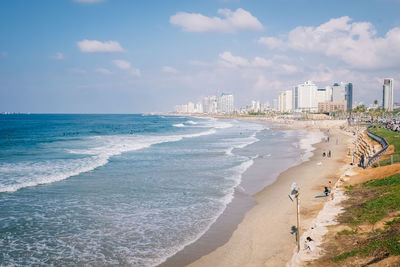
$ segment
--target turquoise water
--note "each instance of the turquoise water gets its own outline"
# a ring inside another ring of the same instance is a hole
[[[257,123],[206,118],[130,115],[0,115],[0,264],[5,265],[119,265],[152,266],[161,262],[201,236],[223,211],[232,198],[234,190],[240,183],[243,173],[259,155],[245,149],[248,145],[258,141],[258,134],[268,135],[272,153],[277,151],[276,143],[289,152],[285,157],[293,161],[304,148],[299,147],[300,136],[272,131]]]

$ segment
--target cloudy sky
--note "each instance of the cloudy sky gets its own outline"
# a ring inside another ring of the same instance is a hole
[[[229,92],[235,94],[235,105],[239,107],[247,104],[253,99],[265,102],[276,98],[279,91],[290,89],[310,78],[321,88],[336,82],[352,82],[354,87],[354,99],[368,104],[377,99],[381,102],[383,77],[395,78],[395,102],[400,102],[400,65],[400,0],[281,0],[277,1],[215,0],[190,1],[76,0],[1,0],[0,8],[0,111],[51,113],[129,113],[163,111],[170,111],[174,105],[197,100],[207,95]]]

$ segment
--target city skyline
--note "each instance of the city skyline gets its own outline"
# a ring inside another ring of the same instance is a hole
[[[369,1],[292,1],[267,2],[263,1],[211,0],[201,2],[173,1],[166,3],[149,1],[143,2],[104,0],[17,1],[5,0],[0,5],[1,21],[0,32],[0,111],[44,113],[118,113],[167,112],[177,103],[184,103],[193,96],[214,95],[216,89],[234,94],[237,106],[245,106],[254,99],[268,101],[273,104],[279,93],[310,79],[317,84],[332,84],[339,81],[350,81],[357,92],[352,102],[372,103],[375,99],[382,100],[382,80],[387,77],[393,77],[393,83],[398,83],[400,64],[400,22],[398,18],[400,2],[395,0]],[[393,102],[400,102],[400,94],[394,94]]]

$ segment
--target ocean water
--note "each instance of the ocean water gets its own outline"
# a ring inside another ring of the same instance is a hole
[[[259,156],[271,157],[271,173],[298,162],[298,155],[302,152],[308,157],[312,148],[310,144],[318,141],[318,136],[311,138],[303,131],[274,131],[261,124],[242,121],[207,118],[131,115],[0,115],[0,266],[50,265],[84,265],[95,266],[114,265],[155,266],[199,238],[221,214],[232,199],[235,188],[242,182],[242,175]],[[248,150],[249,145],[257,142],[263,137],[273,154],[278,151],[289,151],[282,158],[289,160],[276,167],[271,154],[259,155],[258,149]]]

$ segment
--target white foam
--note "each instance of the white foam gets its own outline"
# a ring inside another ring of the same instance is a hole
[[[210,228],[222,214],[225,210],[228,204],[232,201],[234,194],[235,188],[238,187],[241,182],[242,174],[254,163],[254,159],[259,156],[257,156],[250,158],[239,165],[234,167],[230,170],[234,172],[233,176],[227,177],[227,179],[234,181],[233,186],[228,189],[225,196],[219,200],[223,206],[219,211],[210,221],[207,227],[201,231],[196,235],[188,242],[179,246],[177,246],[170,250],[175,252],[169,254],[167,253],[156,262],[155,262],[154,266],[158,265],[166,261],[167,259],[183,249],[187,246],[195,242],[209,230]]]
[[[184,122],[187,124],[195,125],[199,123],[193,121],[189,120],[189,121]]]
[[[109,159],[113,156],[119,155],[124,152],[133,151],[150,147],[151,145],[169,142],[176,142],[186,138],[192,138],[216,133],[216,130],[213,129],[193,134],[164,136],[145,136],[135,135],[97,136],[89,138],[86,144],[90,147],[86,149],[72,149],[66,150],[72,154],[89,155],[89,157],[79,159],[57,160],[47,161],[40,163],[31,162],[23,163],[4,164],[0,165],[0,173],[4,173],[8,175],[15,175],[14,184],[0,184],[0,192],[14,192],[22,188],[51,183],[63,180],[76,175],[93,170],[108,163]]]
[[[174,127],[185,127],[185,125],[181,123],[177,124],[173,124]]]

